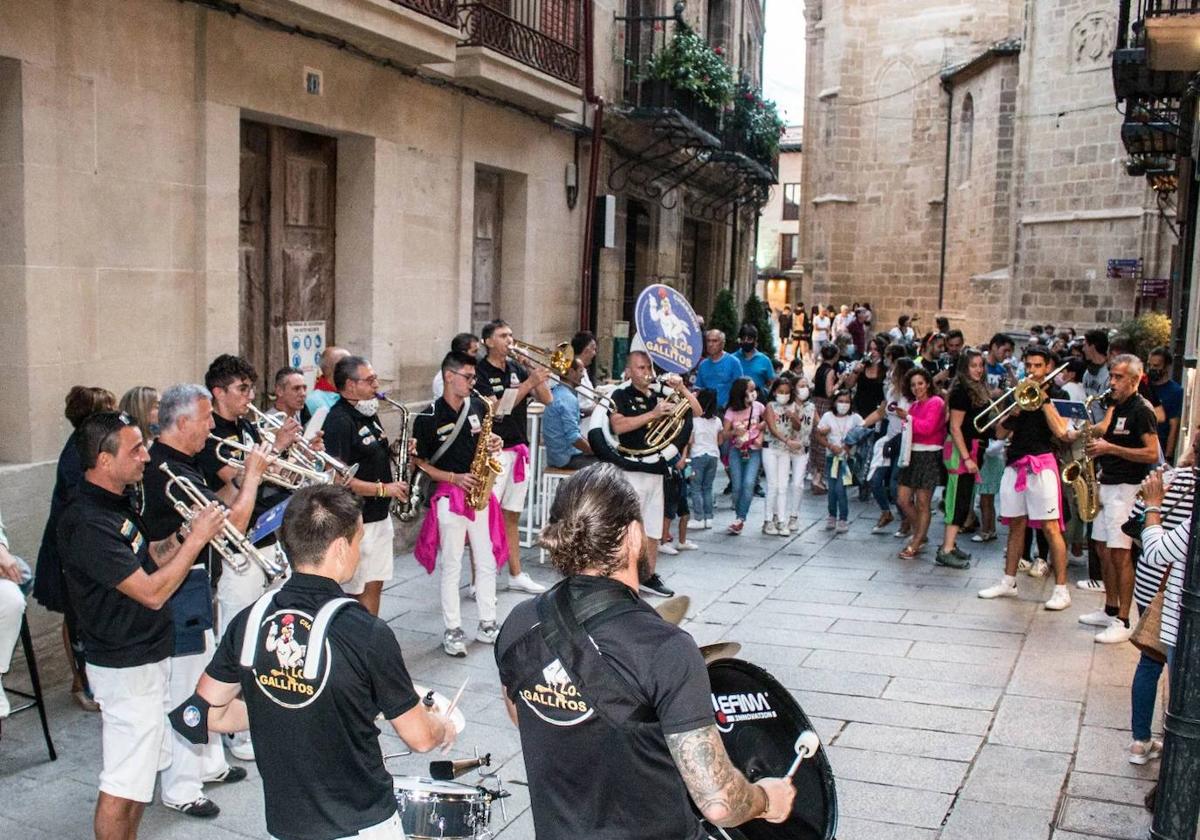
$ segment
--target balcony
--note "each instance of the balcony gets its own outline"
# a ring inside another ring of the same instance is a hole
[[[1140,19],[1144,22],[1149,68],[1159,71],[1180,71],[1195,72],[1200,70],[1200,0],[1140,0]]]
[[[266,14],[290,24],[304,26],[344,39],[374,53],[388,57],[402,66],[413,67],[453,63],[459,37],[456,0],[240,0],[240,5],[248,10]]]
[[[461,36],[455,64],[455,76],[464,83],[548,114],[571,113],[580,107],[582,0],[479,0],[457,3]]]

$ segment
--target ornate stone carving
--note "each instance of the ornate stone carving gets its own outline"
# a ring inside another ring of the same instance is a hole
[[[1071,29],[1069,44],[1070,52],[1069,63],[1073,72],[1083,72],[1109,68],[1111,58],[1115,43],[1116,27],[1116,18],[1108,11],[1092,11],[1081,17]]]

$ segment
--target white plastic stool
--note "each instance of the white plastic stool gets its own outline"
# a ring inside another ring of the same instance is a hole
[[[559,485],[575,474],[574,470],[554,468],[548,466],[544,469],[541,479],[539,491],[539,516],[538,529],[544,528],[550,517],[551,508]],[[539,546],[539,564],[545,564],[545,550]]]

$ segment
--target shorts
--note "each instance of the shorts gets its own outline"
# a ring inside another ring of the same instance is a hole
[[[669,520],[690,515],[690,511],[688,499],[687,482],[679,473],[674,472],[663,477],[664,517]]]
[[[351,835],[347,835],[337,840],[405,840],[406,836],[404,832],[399,814],[397,813],[383,822],[362,829]]]
[[[524,509],[527,490],[529,485],[530,463],[525,464],[525,480],[519,483],[513,481],[513,469],[517,459],[516,451],[505,449],[499,455],[502,470],[496,477],[493,488],[493,492],[503,509],[510,512],[520,512]]]
[[[999,496],[999,516],[1005,519],[1024,517],[1036,522],[1060,519],[1060,479],[1056,470],[1046,469],[1036,473],[1027,470],[1027,488],[1019,493],[1015,488],[1017,480],[1017,469],[1006,465],[1002,477]]]
[[[1132,539],[1122,531],[1121,527],[1128,519],[1134,507],[1140,484],[1124,484],[1108,485],[1100,484],[1099,489],[1100,510],[1092,525],[1091,539],[1113,549],[1129,549],[1132,545]]]
[[[651,539],[659,539],[652,534],[661,534],[661,526],[664,510],[664,475],[632,471],[624,471],[624,475],[637,494],[641,509],[643,529]]]
[[[977,486],[976,477],[972,473],[948,474],[944,496],[945,508],[945,524],[961,527],[965,524],[973,509],[974,494]]]
[[[101,708],[102,769],[99,781],[99,791],[115,797],[145,803],[152,802],[157,774],[171,763],[170,741],[166,737],[170,732],[166,716],[168,712],[170,661],[165,659],[159,662],[137,666],[116,668],[86,664],[86,674],[94,696]]]
[[[359,564],[352,578],[342,586],[344,592],[349,595],[358,595],[364,591],[368,582],[392,580],[394,572],[394,552],[393,545],[394,529],[390,515],[381,520],[364,524],[364,534],[360,549]]]

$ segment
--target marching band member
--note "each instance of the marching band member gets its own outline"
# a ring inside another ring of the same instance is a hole
[[[183,582],[196,559],[225,520],[215,503],[197,511],[189,527],[152,544],[140,515],[132,508],[125,488],[142,480],[148,456],[138,426],[125,414],[103,411],[84,420],[77,439],[85,475],[77,494],[60,519],[59,540],[68,589],[81,619],[88,679],[101,710],[102,769],[93,827],[97,840],[135,840],[146,803],[152,800],[156,773],[170,758],[164,740],[170,658],[175,646],[169,598]]]
[[[646,449],[647,426],[671,413],[672,406],[669,400],[660,399],[650,356],[643,351],[633,351],[628,356],[625,374],[628,384],[614,390],[611,399],[615,407],[609,418],[612,430],[617,437],[621,447],[633,450]],[[663,520],[663,474],[624,469],[625,476],[636,492],[641,508],[642,522],[657,523]],[[664,597],[675,595],[656,572],[658,537],[644,533],[648,561],[647,576],[641,583],[642,590]],[[680,376],[670,375],[664,384],[690,403],[693,416],[703,414],[694,394],[688,391]]]
[[[160,436],[149,449],[150,459],[143,477],[143,519],[149,540],[165,539],[185,526],[184,520],[167,494],[168,477],[160,468],[164,463],[174,474],[191,482],[209,501],[220,501],[208,486],[195,457],[204,450],[214,418],[210,392],[201,385],[183,384],[167,388],[159,402]],[[170,660],[168,692],[171,707],[189,697],[215,649],[210,575],[221,573],[211,566],[222,559],[212,550],[201,553],[185,581],[170,599],[176,646]],[[216,817],[221,809],[203,794],[202,785],[211,782],[237,782],[247,777],[245,769],[227,764],[221,738],[215,734],[205,745],[193,745],[176,733],[170,738],[171,764],[162,771],[161,794],[164,806],[194,817]],[[270,449],[262,443],[245,458],[246,467],[238,493],[227,513],[229,522],[244,534],[249,526]]]
[[[293,419],[303,427],[308,423],[312,416],[306,405],[308,389],[301,370],[294,367],[283,367],[274,374],[274,399],[270,415],[282,419]]]
[[[480,394],[494,398],[497,408],[506,391],[513,389],[517,392],[511,410],[503,416],[496,414],[494,429],[504,442],[500,460],[503,470],[496,480],[494,491],[503,511],[509,554],[510,588],[534,594],[546,591],[544,587],[534,581],[521,567],[518,525],[529,485],[529,443],[526,433],[527,409],[533,395],[544,404],[550,404],[553,398],[547,385],[548,371],[540,366],[534,366],[532,373],[508,358],[514,340],[511,328],[505,321],[497,319],[486,324],[481,331],[486,354],[475,366]]]
[[[450,352],[464,353],[474,359],[479,357],[479,338],[473,334],[464,332],[455,335],[450,344]],[[443,378],[440,367],[432,379],[431,388],[434,400],[442,397],[444,392]]]
[[[280,533],[294,573],[280,590],[269,593],[234,619],[193,694],[170,714],[172,726],[192,740],[204,742],[208,731],[233,731],[250,726],[258,751],[268,833],[279,840],[333,840],[337,838],[404,839],[391,777],[384,765],[375,720],[380,714],[411,749],[421,752],[452,746],[457,731],[445,716],[427,709],[416,694],[394,633],[388,625],[345,596],[340,585],[354,578],[364,536],[360,497],[342,486],[314,485],[296,491],[285,514]]]
[[[476,511],[467,501],[467,496],[485,479],[472,470],[482,434],[486,431],[488,409],[480,398],[473,396],[476,373],[475,358],[451,351],[442,361],[444,395],[415,418],[413,426],[417,465],[437,485],[418,538],[415,556],[430,574],[437,565],[441,567],[440,593],[444,625],[443,649],[448,656],[466,657],[466,637],[462,629],[459,584],[465,542],[469,537],[474,565],[479,622],[476,640],[493,645],[499,630],[496,624],[496,575],[508,556],[507,538],[498,500],[491,494],[485,511]],[[504,447],[501,438],[492,432],[484,445],[494,454]]]
[[[324,425],[324,446],[329,453],[348,465],[358,464],[358,471],[348,485],[353,493],[364,498],[363,511],[364,533],[361,558],[352,577],[344,582],[343,590],[363,604],[372,615],[378,615],[383,584],[394,576],[393,525],[389,513],[392,498],[407,499],[408,485],[393,478],[388,438],[377,415],[378,378],[368,360],[360,356],[345,356],[334,369],[334,382],[340,397],[330,410]]]

